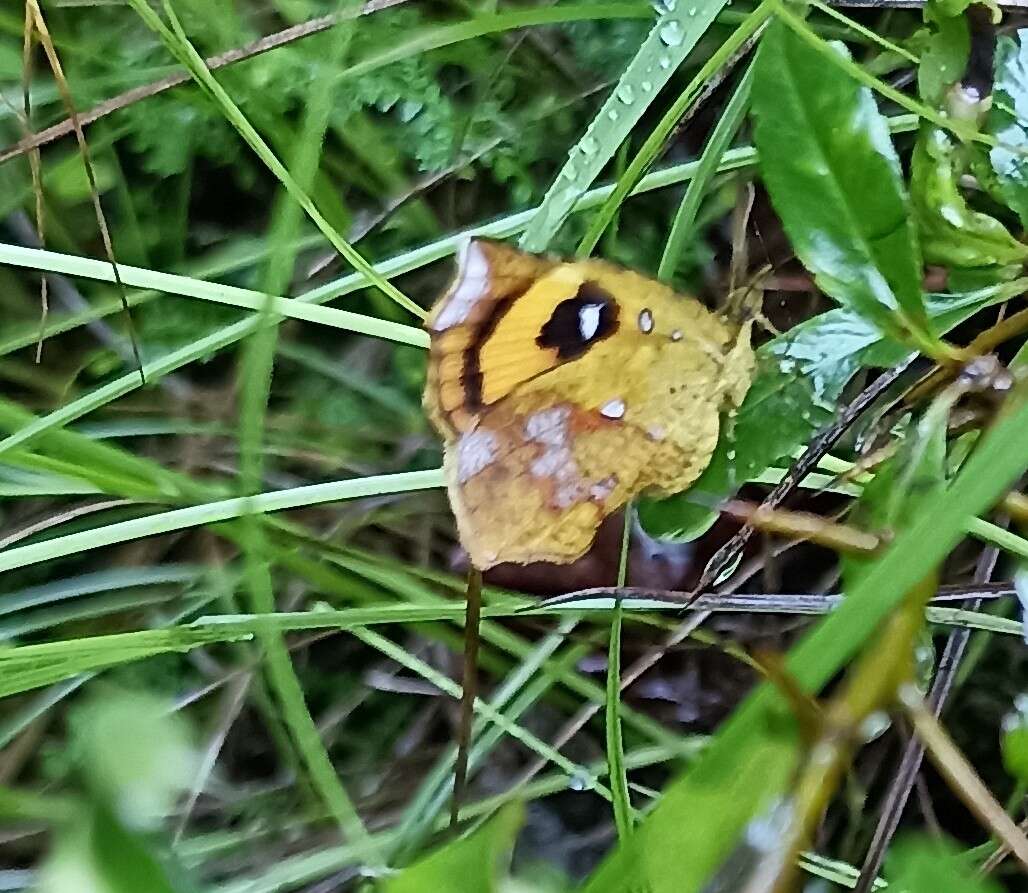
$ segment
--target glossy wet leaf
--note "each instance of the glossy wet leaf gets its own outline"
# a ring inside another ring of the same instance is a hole
[[[501,879],[505,874],[516,834],[523,820],[523,810],[520,804],[509,804],[485,824],[467,836],[445,844],[382,884],[385,893],[433,893],[444,890],[454,893],[491,893],[500,889]]]
[[[937,107],[942,105],[947,90],[960,79],[966,67],[970,48],[970,36],[967,21],[963,16],[945,17],[937,18],[918,67],[918,92],[924,100]]]
[[[966,166],[963,150],[949,134],[937,128],[927,126],[921,130],[912,160],[911,189],[914,211],[926,260],[932,263],[956,267],[976,267],[1017,263],[1028,259],[1028,247],[1017,241],[999,220],[969,207],[958,187],[959,179]]]
[[[823,291],[845,306],[851,307],[886,330],[896,332],[903,328],[896,314],[900,311],[911,325],[922,325],[925,317],[921,290],[921,261],[898,160],[887,126],[870,93],[793,33],[784,23],[776,22],[769,27],[760,45],[752,103],[756,119],[755,140],[760,157],[762,177],[795,251]],[[830,52],[845,52],[832,44]]]
[[[1028,147],[1028,39],[1028,28],[1017,31],[1017,42],[1008,37],[999,37],[995,57],[995,75],[993,105],[988,118],[988,130],[1001,143],[990,151],[990,159],[1001,193],[1008,204],[1020,217],[1022,224],[1028,225],[1028,154],[1022,154]]]

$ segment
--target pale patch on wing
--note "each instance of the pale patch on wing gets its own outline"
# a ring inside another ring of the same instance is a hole
[[[581,501],[587,496],[588,490],[569,446],[569,424],[571,409],[566,406],[559,406],[551,409],[538,411],[527,418],[524,426],[526,438],[543,446],[543,452],[530,464],[530,472],[534,477],[549,479],[553,486],[551,501],[555,508],[562,509]]]
[[[619,479],[615,473],[594,484],[590,488],[590,497],[595,501],[602,503],[606,501],[617,486]]]
[[[524,428],[526,438],[550,446],[561,446],[567,444],[568,436],[568,429],[571,413],[571,408],[565,405],[535,412],[526,419]]]
[[[486,429],[478,429],[462,434],[457,443],[457,463],[458,479],[462,484],[482,471],[496,460],[498,451],[498,443],[495,433]]]
[[[445,304],[436,318],[434,328],[441,331],[465,322],[478,301],[490,294],[489,282],[490,270],[488,259],[481,245],[473,240],[469,240],[461,250],[458,260],[459,277],[447,297]]]

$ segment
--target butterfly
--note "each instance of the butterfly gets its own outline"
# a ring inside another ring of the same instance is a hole
[[[640,493],[665,495],[685,490],[707,467],[718,440],[722,413],[740,405],[755,371],[749,322],[737,325],[657,281],[599,259],[566,261],[527,253],[500,242],[472,238],[459,251],[457,275],[426,318],[430,349],[424,404],[430,420],[443,439],[448,493],[461,541],[473,565],[481,571],[501,562],[571,562],[587,552],[603,519]]]

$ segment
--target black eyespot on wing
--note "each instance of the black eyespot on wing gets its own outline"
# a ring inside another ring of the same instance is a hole
[[[558,358],[562,360],[574,359],[583,355],[591,345],[613,334],[618,328],[618,305],[614,297],[593,282],[585,282],[579,288],[574,298],[567,299],[558,304],[536,338],[536,342],[541,348],[556,349]]]

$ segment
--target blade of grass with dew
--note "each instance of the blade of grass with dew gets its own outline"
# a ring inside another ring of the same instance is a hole
[[[726,0],[696,0],[687,8],[674,3],[662,4],[657,20],[615,87],[569,155],[521,238],[520,245],[526,251],[540,252],[546,248],[578,200],[594,181],[659,93],[726,5]]]
[[[782,728],[788,709],[781,696],[766,682],[733,714],[695,765],[667,789],[661,802],[625,847],[614,853],[584,887],[590,893],[625,891],[632,884],[648,883],[655,892],[699,893],[754,815],[783,792],[796,757],[796,742]],[[985,435],[951,485],[927,503],[921,516],[900,534],[837,609],[810,632],[791,650],[785,667],[804,691],[817,692],[858,650],[910,590],[945,557],[960,540],[968,516],[994,505],[1028,465],[1022,437],[1028,423],[1028,401],[1023,386],[1010,395],[1008,408]],[[690,848],[681,848],[682,835],[689,835]],[[726,799],[726,781],[731,780],[732,798]],[[770,730],[782,729],[778,744]]]
[[[617,210],[658,156],[681,119],[701,94],[703,89],[767,23],[776,7],[777,0],[763,0],[705,62],[661,119],[642,145],[611,194],[593,218],[577,249],[578,256],[587,256],[592,252]]]
[[[738,131],[747,111],[754,69],[751,63],[747,69],[714,127],[700,156],[696,174],[689,182],[682,200],[676,212],[672,225],[657,271],[657,278],[663,281],[671,281],[680,262],[685,247],[695,235],[693,230],[700,205],[729,144]]]

